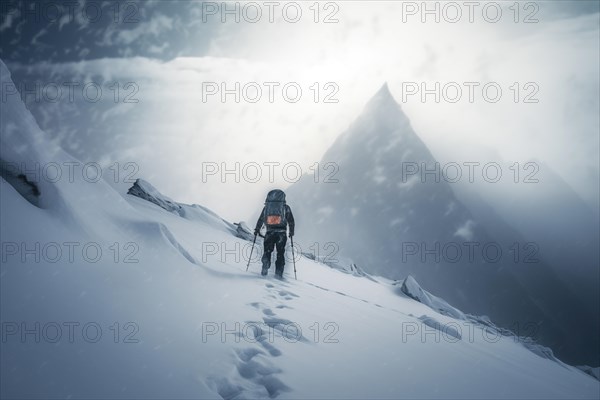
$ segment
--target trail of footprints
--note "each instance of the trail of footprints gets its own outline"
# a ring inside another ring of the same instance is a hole
[[[267,290],[266,299],[269,303],[276,302],[273,308],[262,302],[252,302],[247,305],[261,313],[262,320],[246,321],[244,328],[239,333],[241,340],[253,345],[250,347],[235,351],[235,373],[230,378],[224,377],[210,380],[209,384],[214,384],[220,396],[224,399],[265,398],[275,398],[283,392],[291,390],[276,376],[283,371],[275,365],[275,359],[283,354],[277,344],[285,340],[292,342],[309,342],[294,327],[293,322],[287,319],[278,317],[277,312],[293,308],[289,303],[299,296],[287,289],[287,285],[283,282],[272,283],[268,282],[264,285]]]
[[[283,392],[291,390],[276,376],[283,371],[275,365],[276,358],[282,355],[282,351],[278,348],[278,344],[286,340],[290,342],[309,342],[300,332],[293,329],[294,325],[292,321],[278,316],[276,312],[282,312],[286,309],[293,309],[293,299],[300,297],[286,288],[290,287],[284,282],[268,283],[264,284],[266,289],[265,302],[276,304],[272,307],[262,302],[253,302],[246,304],[260,313],[261,320],[245,321],[244,327],[238,334],[243,342],[251,344],[251,347],[235,351],[235,369],[232,375],[228,377],[212,378],[208,380],[209,385],[216,386],[216,390],[223,399],[244,399],[275,398]],[[381,308],[382,305],[348,295],[342,292],[330,290],[320,286],[309,283],[308,284],[322,290],[349,297]],[[405,314],[398,310],[389,309],[398,313]]]

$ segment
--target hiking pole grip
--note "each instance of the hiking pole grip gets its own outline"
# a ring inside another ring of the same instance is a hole
[[[250,262],[251,260],[252,255],[256,240],[257,236],[257,233],[255,233],[250,255],[247,266],[246,271],[248,271]]]

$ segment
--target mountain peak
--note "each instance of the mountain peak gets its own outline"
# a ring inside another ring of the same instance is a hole
[[[376,95],[385,96],[389,97],[393,99],[393,96],[392,96],[387,82],[384,82],[384,83],[378,91]]]
[[[372,98],[371,101],[377,99],[381,102],[390,102],[396,104],[397,104],[392,94],[391,93],[387,82],[385,82],[376,93]]]
[[[394,111],[400,114],[404,115],[399,104],[398,104],[390,91],[387,81],[380,88],[373,96],[366,105],[365,110],[377,113]]]
[[[400,104],[395,99],[390,90],[387,81],[379,89],[370,99],[365,106],[361,115],[361,118],[379,122],[379,123],[389,127],[402,125],[403,126],[408,124],[408,118],[404,113]]]

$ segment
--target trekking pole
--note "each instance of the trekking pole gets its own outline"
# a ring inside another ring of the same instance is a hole
[[[248,262],[246,271],[248,271],[249,266],[252,255],[256,240],[257,236],[257,233],[255,233],[252,247],[250,255]]]
[[[293,237],[294,236],[290,236],[292,251],[293,262],[294,268],[295,279],[297,280],[296,268],[294,252]]]

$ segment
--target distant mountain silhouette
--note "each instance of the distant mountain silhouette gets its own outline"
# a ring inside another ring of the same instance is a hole
[[[511,245],[523,246],[526,240],[498,216],[484,221],[475,218],[471,211],[456,197],[450,184],[434,174],[409,173],[413,168],[433,170],[436,160],[418,136],[385,83],[366,105],[362,113],[337,139],[323,156],[322,163],[336,163],[338,170],[333,177],[337,182],[316,181],[314,176],[305,176],[288,189],[288,198],[298,220],[297,241],[308,246],[319,246],[321,254],[331,252],[330,241],[339,246],[339,255],[350,258],[367,272],[397,279],[411,275],[424,285],[461,309],[471,313],[486,314],[507,327],[516,324],[532,327],[528,333],[555,347],[564,358],[574,357],[581,361],[593,346],[589,331],[595,327],[589,315],[575,312],[580,301],[541,259],[534,263],[524,263],[521,255],[516,263]],[[573,330],[567,335],[566,326],[582,325],[577,344],[573,342]],[[496,249],[501,249],[502,255],[496,260]],[[494,224],[493,229],[486,229],[485,223]]]

